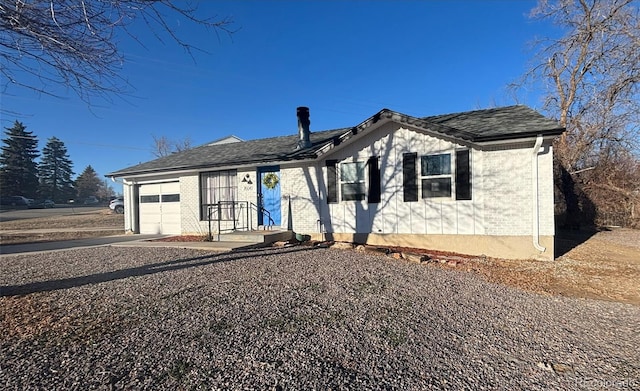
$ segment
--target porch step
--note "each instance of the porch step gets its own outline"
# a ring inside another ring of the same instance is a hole
[[[287,241],[293,238],[293,231],[269,231],[259,230],[257,231],[239,231],[223,234],[220,235],[220,241],[229,242],[249,242],[257,244],[270,244],[279,241]]]

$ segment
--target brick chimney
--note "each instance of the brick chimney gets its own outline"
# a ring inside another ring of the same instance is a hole
[[[297,148],[295,149],[303,149],[311,147],[310,134],[310,121],[309,116],[310,116],[308,107],[297,107],[298,131],[299,138]]]

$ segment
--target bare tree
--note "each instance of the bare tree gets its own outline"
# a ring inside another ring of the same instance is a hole
[[[551,114],[555,115],[567,130],[555,143],[556,155],[563,169],[570,173],[580,172],[572,180],[582,187],[600,212],[610,208],[610,200],[633,195],[632,182],[624,178],[625,172],[613,168],[633,166],[633,159],[637,162],[640,143],[640,19],[637,0],[541,0],[531,13],[532,18],[551,22],[562,30],[563,34],[560,38],[541,39],[534,43],[537,50],[534,65],[524,78],[525,82],[546,83],[545,109]],[[617,183],[609,183],[614,178]]]
[[[119,74],[124,58],[117,45],[116,37],[121,38],[126,35],[142,44],[131,28],[136,20],[142,20],[158,40],[168,37],[182,47],[190,56],[196,48],[181,38],[168,20],[172,17],[211,29],[217,32],[232,33],[232,20],[228,18],[200,17],[197,13],[197,7],[186,3],[167,0],[0,0],[0,51],[2,83],[2,90],[6,93],[10,86],[18,86],[51,95],[50,85],[63,85],[75,91],[87,103],[95,96],[106,98],[126,91],[127,82]]]
[[[181,140],[171,140],[164,136],[158,136],[153,135],[153,142],[152,153],[157,157],[164,157],[176,152],[181,152],[186,150],[191,149],[191,140],[187,137]]]
[[[640,19],[635,0],[563,0],[555,1],[541,0],[531,13],[531,17],[551,21],[565,31],[565,35],[557,39],[544,39],[537,42],[538,52],[536,57],[538,64],[528,73],[526,77],[547,82],[546,109],[557,116],[567,131],[559,140],[557,147],[564,166],[571,170],[579,169],[597,162],[602,155],[618,150],[637,150],[640,135],[638,125],[640,106]]]

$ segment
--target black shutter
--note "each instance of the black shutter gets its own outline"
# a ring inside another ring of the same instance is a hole
[[[469,158],[469,150],[460,150],[456,152],[456,169],[455,173],[456,185],[456,200],[471,200],[471,170]]]
[[[378,157],[370,157],[368,160],[369,186],[368,203],[379,203],[381,196],[381,183],[380,172],[378,164]]]
[[[326,160],[327,174],[327,203],[334,203],[338,202],[337,172],[337,160]]]
[[[404,201],[407,202],[418,201],[418,189],[417,184],[416,169],[417,153],[404,153],[403,156],[403,181]]]

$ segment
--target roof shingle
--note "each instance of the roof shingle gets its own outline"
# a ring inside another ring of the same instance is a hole
[[[312,147],[302,150],[296,149],[298,142],[298,135],[276,137],[224,144],[207,144],[107,174],[107,176],[120,177],[158,172],[240,165],[259,164],[297,160],[313,159],[317,157],[317,152],[327,145],[336,144],[349,133],[354,134],[358,131],[364,131],[383,118],[394,120],[399,117],[400,122],[427,129],[449,136],[475,142],[522,138],[541,133],[551,135],[561,134],[564,130],[557,122],[547,118],[529,107],[519,105],[482,110],[418,118],[384,109],[355,127],[336,129],[311,133]]]

